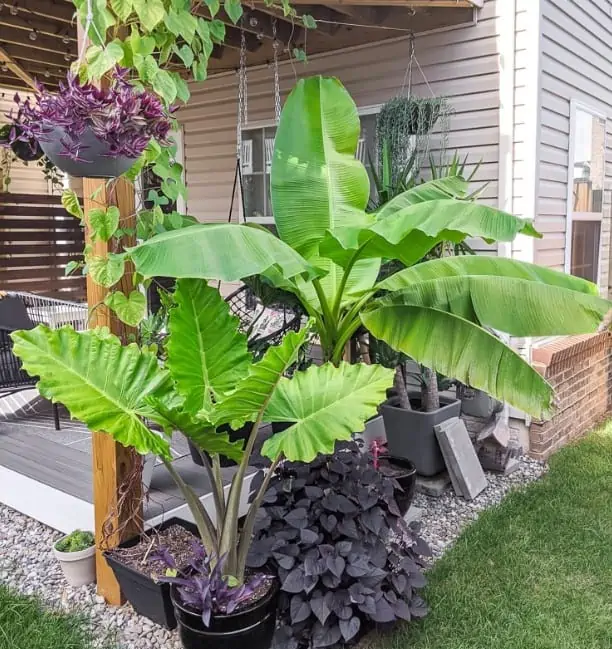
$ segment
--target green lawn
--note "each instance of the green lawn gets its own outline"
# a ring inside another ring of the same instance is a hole
[[[103,634],[99,631],[93,631],[82,617],[54,612],[44,609],[38,601],[32,598],[19,596],[0,584],[0,649],[94,649],[93,636],[99,637]]]
[[[486,512],[462,534],[455,547],[437,563],[430,573],[426,597],[432,612],[423,622],[404,626],[385,636],[372,638],[367,644],[373,649],[610,649],[612,645],[612,425],[611,421],[578,444],[563,449],[552,458],[549,473],[540,481],[509,495],[500,506]]]

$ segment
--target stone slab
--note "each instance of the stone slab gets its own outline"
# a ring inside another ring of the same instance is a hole
[[[417,476],[415,489],[419,493],[432,497],[440,497],[448,488],[451,483],[451,480],[448,472],[443,472],[431,477]]]
[[[420,522],[422,518],[423,512],[422,508],[417,507],[413,505],[411,505],[407,513],[405,514],[404,519],[407,524],[415,523],[416,522]]]
[[[464,422],[458,418],[454,418],[434,427],[435,432],[456,493],[462,496],[467,500],[472,500],[477,496],[487,487],[488,483]]]

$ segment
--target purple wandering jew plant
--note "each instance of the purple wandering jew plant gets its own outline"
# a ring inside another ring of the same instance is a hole
[[[176,585],[183,604],[201,613],[202,620],[205,626],[209,627],[214,614],[230,615],[243,604],[250,601],[255,593],[269,577],[263,574],[247,575],[241,584],[235,583],[223,573],[227,557],[223,556],[216,560],[207,554],[202,544],[197,541],[193,543],[192,556],[186,568],[179,568],[168,548],[160,547],[157,552],[157,558],[161,559],[169,568],[168,573],[176,576],[166,576],[160,580]]]
[[[99,88],[90,83],[81,83],[75,75],[69,73],[65,82],[60,82],[59,93],[50,93],[40,83],[33,102],[29,97],[23,101],[17,93],[14,100],[18,107],[16,114],[9,115],[13,125],[9,139],[11,143],[16,141],[27,142],[49,141],[57,128],[63,131],[61,155],[76,161],[82,161],[80,154],[87,147],[81,143],[81,138],[88,129],[100,140],[109,146],[105,157],[119,157],[138,158],[152,138],[164,145],[169,145],[168,136],[171,126],[170,112],[154,93],[136,88],[127,77],[127,70],[117,67],[113,73],[108,87]]]

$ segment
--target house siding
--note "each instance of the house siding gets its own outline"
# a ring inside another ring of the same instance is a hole
[[[449,153],[456,149],[473,164],[483,161],[474,181],[479,184],[488,183],[483,195],[483,201],[497,206],[499,173],[499,64],[498,39],[500,24],[496,14],[501,0],[488,0],[479,14],[478,24],[417,36],[415,45],[417,58],[434,93],[447,96],[455,112],[450,116]],[[212,77],[202,85],[193,85],[190,102],[178,116],[184,128],[184,146],[189,213],[204,221],[224,221],[228,219],[236,159],[237,74]],[[319,74],[338,76],[360,107],[379,105],[401,92],[408,60],[409,40],[405,38],[312,58],[307,66],[283,64],[280,68],[280,85],[283,100],[300,76]],[[267,67],[248,71],[248,120],[251,125],[272,120],[274,107],[272,70]],[[418,71],[413,78],[414,94],[425,96],[429,92]],[[481,242],[475,245],[483,252],[495,253],[496,249]],[[238,209],[236,204],[231,218],[238,220]]]
[[[603,293],[609,293],[610,231],[610,190],[612,186],[612,90],[610,67],[612,56],[612,28],[611,3],[607,0],[543,0],[542,19],[540,177],[536,227],[544,234],[544,238],[535,244],[535,262],[561,271],[566,267],[567,190],[569,179],[570,117],[570,102],[575,99],[607,115],[607,133],[606,168],[600,266],[600,287]]]
[[[35,162],[30,163],[26,165],[22,162],[18,160],[13,163],[11,170],[11,182],[8,189],[12,193],[43,194],[48,194],[48,184],[44,177],[42,172]],[[8,115],[15,106],[13,99],[15,92],[14,90],[0,88],[0,125],[8,122]]]

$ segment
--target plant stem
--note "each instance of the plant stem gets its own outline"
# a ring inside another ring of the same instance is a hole
[[[399,406],[404,409],[408,410],[412,410],[412,409],[408,393],[406,383],[402,369],[402,365],[397,365],[395,369],[394,381],[394,385],[399,401]]]
[[[211,465],[209,458],[205,452],[203,452],[196,444],[196,447],[203,465],[207,473],[211,486],[215,507],[217,522],[216,524],[217,528],[220,526],[225,514],[225,500],[222,482],[219,485],[216,480],[216,476]],[[218,464],[218,454],[216,457]]]
[[[336,366],[340,363],[344,355],[344,350],[345,346],[349,341],[353,335],[359,328],[361,325],[361,321],[358,317],[346,325],[340,334],[337,342],[333,350],[331,361]]]
[[[322,286],[319,279],[314,279],[312,283],[320,303],[323,316],[321,323],[323,326],[327,340],[325,347],[330,348],[334,343],[336,328],[336,324]]]
[[[344,292],[351,273],[357,261],[359,260],[360,256],[371,240],[368,240],[361,245],[352,255],[345,269],[339,286],[337,292],[332,309],[332,316],[334,321],[338,321]]]
[[[250,506],[240,537],[237,560],[237,574],[235,575],[240,582],[243,582],[246,566],[246,562],[251,541],[257,512],[260,507],[271,480],[275,473],[277,467],[282,460],[282,454],[280,454],[270,466],[256,495]]]
[[[179,488],[183,495],[191,513],[192,514],[208,556],[215,557],[219,557],[218,546],[217,532],[214,525],[202,503],[197,495],[184,481],[172,465],[172,462],[162,457],[165,466]]]
[[[240,500],[245,477],[249,462],[269,398],[259,412],[246,444],[243,456],[237,470],[232,480],[227,505],[225,518],[223,524],[219,546],[220,556],[226,556],[225,570],[226,574],[236,576],[237,568],[238,532],[237,527],[239,512]]]

